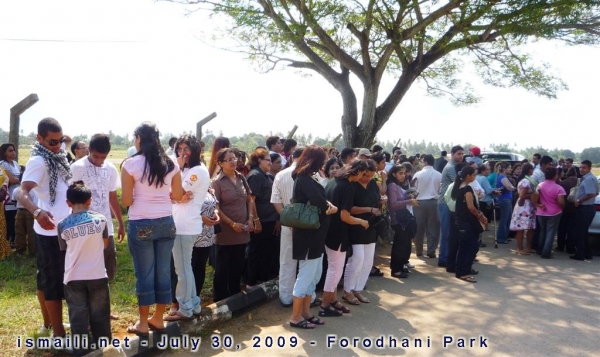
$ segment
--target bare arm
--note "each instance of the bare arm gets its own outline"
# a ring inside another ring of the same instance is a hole
[[[565,195],[559,195],[558,198],[558,203],[562,211],[564,209],[565,205]]]
[[[30,181],[26,181],[21,183],[21,188],[17,198],[18,200],[29,212],[33,213],[40,208],[35,204],[31,198],[30,194],[30,190],[36,187],[38,185],[34,182]],[[52,230],[56,227],[53,221],[53,216],[51,213],[41,209],[36,219],[42,228],[46,230]]]
[[[125,234],[123,221],[120,207],[116,191],[111,191],[113,192],[109,192],[109,201],[111,209],[119,224],[117,237],[120,244],[123,241]],[[110,217],[106,217],[107,219],[111,219]]]
[[[274,207],[278,214],[282,214],[281,213],[283,209],[283,204],[281,203],[272,203]]]
[[[172,200],[176,201],[180,201],[182,199],[184,192],[182,185],[182,183],[181,172],[179,171],[172,177],[171,184],[171,193],[170,195]]]
[[[124,206],[131,206],[133,202],[133,194],[134,178],[123,168],[121,172],[121,187],[122,185],[121,201]]]
[[[505,176],[504,178],[502,178],[501,182],[504,187],[509,190],[512,191],[515,189],[510,182]]]
[[[352,216],[347,210],[343,209],[340,214],[341,219],[344,223],[352,225],[362,225],[366,230],[369,226],[369,224],[366,220],[355,217]]]
[[[465,195],[465,200],[467,204],[467,207],[470,213],[477,217],[478,220],[485,224],[487,224],[487,220],[484,215],[480,212],[478,211],[473,202],[474,201],[474,197],[472,193],[473,192],[466,192]]]

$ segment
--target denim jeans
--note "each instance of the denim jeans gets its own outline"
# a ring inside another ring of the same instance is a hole
[[[456,269],[455,276],[460,278],[461,277],[470,275],[472,268],[473,261],[479,248],[478,243],[479,237],[475,228],[470,224],[457,221],[457,226],[459,233],[459,243],[456,258]]]
[[[200,304],[201,301],[196,292],[195,280],[191,265],[192,257],[193,245],[198,235],[180,235],[176,235],[172,251],[175,270],[177,277],[177,281],[175,293],[177,301],[179,304],[179,312],[188,317],[192,316],[195,310],[197,313],[201,309]]]
[[[323,254],[319,258],[307,260],[298,260],[299,264],[299,269],[293,291],[293,297],[303,298],[309,295],[314,295],[316,285],[321,278],[323,262]]]
[[[156,303],[163,304],[171,303],[171,275],[170,264],[175,236],[175,226],[172,216],[153,219],[132,220],[128,222],[128,246],[133,258],[136,280],[136,293],[138,297],[138,306],[148,306]]]
[[[540,226],[540,233],[538,246],[537,251],[538,254],[542,255],[542,257],[550,257],[552,249],[553,242],[556,235],[561,216],[561,212],[557,215],[553,216],[537,216],[537,219]]]
[[[510,200],[505,199],[497,201],[500,208],[500,218],[497,229],[497,239],[498,243],[503,243],[507,242],[509,230],[511,217],[512,213],[512,201]]]
[[[99,338],[105,337],[111,340],[110,305],[108,278],[91,280],[82,280],[70,281],[64,288],[65,298],[68,306],[69,320],[71,327],[71,337],[88,335],[91,331],[93,338],[93,342],[97,347]],[[75,349],[75,355],[84,355],[86,351],[79,349]]]
[[[448,247],[451,226],[452,222],[451,223],[450,211],[447,204],[443,203],[438,205],[438,212],[440,223],[441,228],[441,232],[439,250],[439,256],[438,263],[447,263],[448,256],[449,246]]]

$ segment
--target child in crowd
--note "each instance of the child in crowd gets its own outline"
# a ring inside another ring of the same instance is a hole
[[[107,272],[105,267],[103,250],[109,245],[106,217],[96,212],[90,211],[92,192],[82,181],[76,181],[70,185],[66,193],[68,206],[72,209],[72,213],[58,224],[59,243],[62,250],[66,250],[64,281],[65,298],[67,302],[72,335],[72,342],[79,338],[83,342],[91,330],[92,338],[88,346],[94,343],[96,347],[100,338],[105,337],[111,340],[110,311],[110,303]],[[76,355],[82,355],[86,353],[85,345],[81,346],[74,345],[74,351]]]

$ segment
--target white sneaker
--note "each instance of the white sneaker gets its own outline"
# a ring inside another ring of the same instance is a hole
[[[52,327],[50,326],[48,327],[42,326],[39,331],[38,334],[42,336],[49,336],[52,331]]]
[[[405,268],[410,269],[415,268],[415,265],[411,264],[412,263],[408,263],[404,265]]]

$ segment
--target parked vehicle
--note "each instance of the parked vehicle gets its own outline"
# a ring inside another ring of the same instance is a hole
[[[595,199],[595,205],[596,213],[593,221],[588,230],[588,234],[593,234],[600,235],[600,195],[597,195]],[[598,177],[598,183],[600,186],[600,177]]]
[[[520,162],[526,158],[523,155],[505,152],[482,152],[479,156],[484,162],[492,160],[493,161],[503,161]]]

